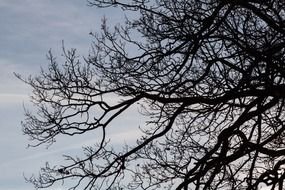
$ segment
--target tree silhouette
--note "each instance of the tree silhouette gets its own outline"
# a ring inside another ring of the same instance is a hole
[[[39,110],[34,114],[26,111],[26,119],[23,123],[23,131],[36,142],[35,146],[53,143],[58,135],[78,135],[96,130],[102,134],[100,143],[96,146],[91,146],[84,149],[85,157],[76,157],[66,156],[66,166],[45,166],[41,171],[40,175],[29,179],[38,189],[48,187],[61,180],[76,182],[70,189],[233,189],[261,189],[266,186],[271,189],[283,189],[283,181],[285,177],[285,123],[284,107],[285,89],[285,65],[284,61],[285,37],[285,1],[281,0],[161,0],[154,1],[140,0],[125,1],[112,0],[90,0],[89,5],[102,8],[116,7],[135,14],[134,18],[126,18],[125,23],[110,30],[103,19],[101,34],[94,34],[94,43],[90,55],[82,61],[74,49],[64,51],[65,63],[58,63],[52,54],[48,53],[49,67],[38,75],[23,80],[33,87],[33,101]],[[116,126],[116,119],[129,110],[133,106],[139,106],[141,115],[146,119],[145,126],[141,126],[142,136],[134,143],[116,151],[109,142],[107,129],[112,123]]]

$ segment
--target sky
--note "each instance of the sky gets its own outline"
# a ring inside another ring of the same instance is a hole
[[[21,121],[24,120],[24,112],[23,105],[33,110],[34,109],[29,102],[29,95],[31,95],[31,89],[25,84],[15,77],[13,73],[18,73],[25,77],[37,74],[42,66],[44,69],[48,63],[46,55],[50,48],[56,57],[61,55],[62,42],[63,40],[66,48],[76,48],[82,56],[86,56],[91,46],[92,38],[88,33],[100,31],[101,16],[105,15],[108,18],[111,25],[120,22],[123,15],[120,11],[116,11],[108,9],[104,10],[88,6],[86,0],[0,0],[0,91],[0,126],[1,130],[0,137],[0,190],[28,190],[33,189],[32,185],[25,182],[24,176],[28,177],[38,173],[40,167],[44,165],[46,161],[50,161],[55,164],[59,164],[63,161],[62,154],[81,152],[81,147],[85,145],[89,145],[95,142],[93,134],[83,137],[67,138],[61,139],[48,149],[45,146],[26,149],[29,142],[28,137],[22,134]],[[123,130],[114,129],[110,135],[120,143],[126,140],[135,140],[136,130],[127,129]],[[131,125],[136,123],[135,118],[130,116],[118,121],[117,126],[124,125],[126,121]],[[48,189],[50,190],[68,189],[59,185]]]
[[[0,0],[0,127],[1,131],[0,136],[0,190],[29,190],[34,189],[32,185],[25,182],[24,176],[28,177],[38,173],[40,167],[48,161],[56,165],[60,165],[63,161],[62,154],[70,154],[75,155],[81,152],[81,147],[94,144],[96,141],[93,134],[69,138],[64,138],[60,139],[52,146],[47,149],[45,146],[33,148],[26,148],[29,143],[28,137],[22,134],[21,121],[24,120],[24,112],[23,105],[33,110],[34,109],[29,102],[29,95],[31,95],[31,89],[21,81],[15,77],[14,72],[24,76],[35,75],[39,72],[41,67],[45,68],[48,63],[46,56],[47,52],[51,49],[55,56],[61,56],[62,42],[63,40],[66,48],[76,48],[81,56],[87,56],[91,46],[92,38],[89,33],[99,31],[102,17],[105,16],[109,19],[108,24],[113,25],[121,22],[124,16],[121,11],[112,9],[98,9],[94,7],[87,6],[87,0]],[[120,144],[130,141],[134,141],[138,135],[137,130],[130,127],[139,125],[134,110],[131,111],[119,119],[116,124],[116,128],[112,128],[110,136],[115,144]],[[59,184],[47,189],[50,190],[61,190],[68,188]]]

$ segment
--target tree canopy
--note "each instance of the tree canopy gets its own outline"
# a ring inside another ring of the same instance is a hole
[[[39,176],[28,179],[38,188],[52,187],[57,181],[73,181],[72,189],[212,189],[245,189],[250,190],[261,189],[266,186],[270,189],[283,189],[285,176],[285,55],[285,0],[137,0],[90,0],[88,5],[107,9],[111,7],[123,9],[127,13],[134,12],[135,17],[127,17],[124,23],[111,28],[103,19],[101,33],[93,33],[94,41],[90,55],[82,59],[78,56],[75,49],[64,50],[65,63],[58,62],[52,53],[48,53],[49,67],[38,75],[23,80],[34,88],[32,100],[37,109],[36,113],[26,112],[26,119],[23,123],[23,131],[35,142],[35,146],[53,143],[58,136],[66,135],[71,136],[96,131],[101,134],[100,144],[84,148],[85,157],[66,156],[67,160],[65,166],[44,166]],[[130,144],[120,149],[114,149],[108,140],[108,129],[111,124],[116,125],[117,118],[129,110],[133,106],[138,106],[142,117],[146,118],[145,126],[139,127],[143,134],[134,144]]]

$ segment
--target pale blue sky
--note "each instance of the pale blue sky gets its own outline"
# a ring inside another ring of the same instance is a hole
[[[26,184],[22,174],[29,176],[33,173],[37,173],[40,167],[47,161],[51,161],[58,165],[62,159],[61,155],[79,151],[81,146],[94,143],[94,138],[90,135],[84,138],[80,137],[71,140],[68,138],[62,139],[53,146],[47,150],[43,147],[31,149],[26,149],[28,142],[28,137],[22,135],[20,123],[23,119],[23,104],[29,107],[28,96],[30,89],[13,75],[13,72],[19,73],[26,77],[30,74],[35,74],[48,63],[45,56],[50,47],[57,57],[61,55],[61,44],[63,39],[67,48],[76,48],[81,54],[87,56],[92,40],[89,31],[99,31],[102,16],[105,15],[110,18],[110,23],[114,24],[120,21],[121,12],[115,11],[97,9],[93,7],[88,7],[86,0],[0,0],[0,97],[0,126],[1,130],[0,137],[0,190],[29,190],[34,188],[30,184]],[[135,137],[132,131],[127,134],[123,132],[118,133],[119,130],[113,130],[112,135],[119,141],[122,137],[131,139]],[[56,190],[61,188],[54,187],[49,190]],[[134,117],[128,117],[133,119],[130,123],[135,122]],[[121,124],[126,123],[126,117]],[[60,189],[67,189],[63,187]]]

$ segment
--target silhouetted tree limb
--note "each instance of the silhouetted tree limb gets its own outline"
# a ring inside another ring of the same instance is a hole
[[[50,62],[49,68],[37,76],[23,80],[34,88],[32,100],[38,109],[37,114],[26,112],[26,119],[23,123],[23,131],[36,142],[34,146],[53,143],[56,137],[62,135],[79,135],[91,131],[95,131],[102,136],[97,146],[84,148],[85,157],[76,157],[66,156],[66,165],[53,167],[48,164],[43,168],[40,175],[29,179],[37,188],[49,187],[62,180],[76,183],[69,189],[224,189],[245,189],[249,190],[262,189],[263,185],[270,189],[283,188],[285,157],[285,117],[284,113],[285,81],[284,51],[285,47],[285,3],[281,0],[260,1],[252,0],[214,0],[202,1],[198,0],[158,1],[134,0],[130,1],[108,0],[90,0],[89,5],[102,8],[115,7],[121,8],[127,13],[135,11],[139,18],[126,18],[125,24],[109,29],[106,20],[102,20],[102,34],[92,34],[95,40],[89,57],[82,60],[77,55],[75,49],[63,50],[66,63],[59,63],[49,51],[48,58]],[[140,107],[142,116],[147,118],[146,125],[140,128],[143,134],[136,144],[128,145],[120,150],[114,150],[110,144],[107,129],[121,115],[136,105]]]

